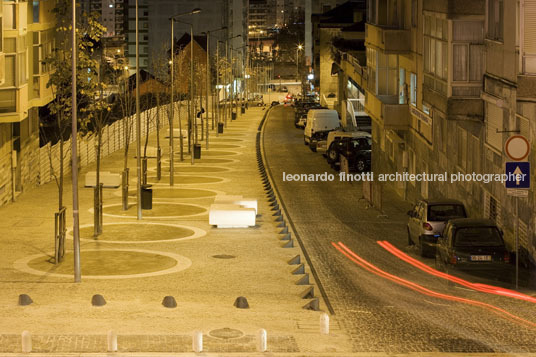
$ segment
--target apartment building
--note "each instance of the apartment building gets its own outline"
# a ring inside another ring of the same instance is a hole
[[[52,52],[55,20],[50,10],[55,6],[55,0],[24,1],[23,0],[4,1],[0,7],[0,14],[2,26],[0,40],[0,205],[12,201],[21,193],[30,189],[38,183],[38,171],[39,159],[37,155],[39,147],[39,108],[47,105],[53,98],[52,90],[47,85],[51,68],[41,62]]]
[[[535,137],[536,103],[536,37],[536,0],[368,0],[365,42],[366,48],[366,64],[345,55],[341,59],[341,70],[365,92],[365,109],[372,119],[373,153],[373,170],[377,173],[391,172],[428,173],[504,173],[507,158],[503,149],[508,136],[522,133],[532,143]],[[518,224],[522,259],[536,256],[536,215],[533,209],[535,202],[535,191],[530,189],[528,198],[513,198],[500,182],[423,182],[397,182],[391,184],[399,194],[411,201],[421,198],[449,197],[463,201],[472,217],[485,217],[493,220],[504,230],[506,243],[513,249]],[[534,164],[535,156],[532,152],[528,160]]]

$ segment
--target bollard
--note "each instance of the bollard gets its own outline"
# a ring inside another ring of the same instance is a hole
[[[203,348],[203,333],[200,331],[195,331],[193,337],[193,351],[197,353],[198,353],[202,352]]]
[[[117,334],[112,330],[109,330],[107,334],[107,351],[110,352],[117,352],[118,348],[117,338]]]
[[[329,333],[329,315],[326,313],[322,313],[320,316],[320,333],[324,335],[328,335]]]
[[[31,334],[30,332],[25,330],[25,331],[22,332],[22,352],[25,353],[30,353],[32,350],[32,339]]]
[[[260,352],[266,352],[267,350],[267,333],[265,329],[261,329],[258,331],[257,340],[257,351]]]

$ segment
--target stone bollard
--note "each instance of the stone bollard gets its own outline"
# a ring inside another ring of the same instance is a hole
[[[200,331],[194,331],[193,338],[193,351],[197,353],[198,353],[202,352],[203,348],[203,333]]]
[[[117,338],[117,334],[112,330],[109,330],[107,334],[107,351],[110,352],[117,352],[118,348]]]
[[[261,329],[258,331],[257,338],[257,351],[260,352],[266,352],[267,350],[267,332],[265,329]]]
[[[21,336],[22,342],[22,352],[25,353],[30,353],[32,350],[32,339],[31,334],[30,332],[25,330],[26,331],[23,331]]]
[[[322,313],[320,316],[320,333],[324,335],[328,335],[329,333],[329,315],[326,313]]]

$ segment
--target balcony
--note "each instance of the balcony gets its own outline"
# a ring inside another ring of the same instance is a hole
[[[366,96],[365,109],[367,113],[385,129],[404,130],[408,130],[410,122],[409,109],[408,104],[396,104],[397,96],[385,98],[376,97],[373,93],[366,90]]]
[[[458,17],[472,15],[485,15],[485,10],[486,0],[423,0],[423,8],[425,11],[429,11],[442,13],[446,13],[449,19],[454,19]]]
[[[340,66],[345,73],[347,75],[360,86],[363,90],[368,87],[368,75],[367,68],[360,65],[356,58],[351,55],[346,53],[342,53],[341,56]]]
[[[380,49],[388,54],[405,53],[411,51],[411,35],[410,30],[392,28],[388,27],[383,27],[368,23],[367,22],[365,30],[365,42],[367,47],[372,46]]]

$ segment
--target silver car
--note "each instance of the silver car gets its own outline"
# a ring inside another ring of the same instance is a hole
[[[417,245],[420,255],[424,257],[434,257],[435,255],[437,240],[444,228],[447,221],[451,219],[467,217],[466,210],[462,202],[450,199],[443,199],[439,200],[422,200],[418,202],[413,209],[407,212],[409,219],[407,226],[408,242],[409,245]]]

